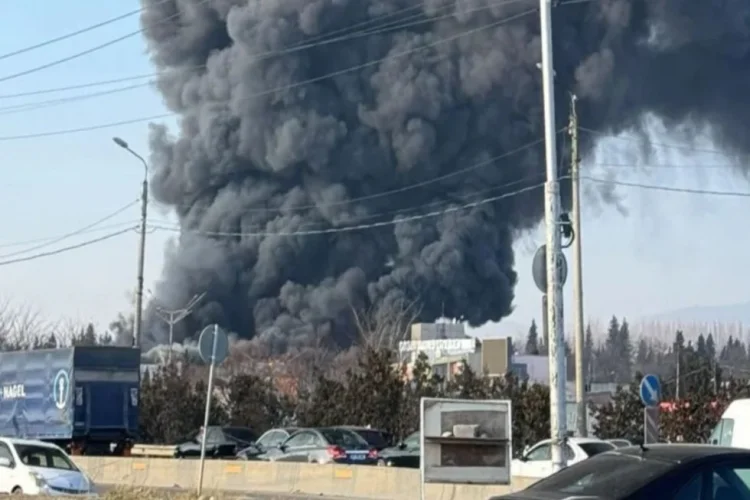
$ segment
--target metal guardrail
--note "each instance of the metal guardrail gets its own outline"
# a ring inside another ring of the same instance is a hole
[[[164,457],[173,458],[177,447],[173,445],[161,445],[139,444],[134,444],[130,451],[130,456],[166,458]]]

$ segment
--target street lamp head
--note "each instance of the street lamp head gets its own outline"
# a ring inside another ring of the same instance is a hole
[[[118,137],[113,137],[113,141],[119,146],[125,149],[128,149],[129,147],[127,142],[122,139]]]

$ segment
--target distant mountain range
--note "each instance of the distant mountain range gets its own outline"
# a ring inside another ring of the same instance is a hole
[[[750,326],[750,302],[737,304],[714,306],[699,306],[684,308],[672,311],[649,316],[640,319],[649,320],[664,321],[686,323],[711,323],[715,322],[727,324],[732,323],[742,323],[747,326]]]

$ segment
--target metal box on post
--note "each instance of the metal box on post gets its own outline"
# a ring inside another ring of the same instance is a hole
[[[423,500],[425,499],[425,483],[476,484],[510,484],[511,476],[510,467],[512,456],[512,425],[511,402],[503,400],[474,400],[422,398],[420,412],[422,449],[421,472],[421,487]]]

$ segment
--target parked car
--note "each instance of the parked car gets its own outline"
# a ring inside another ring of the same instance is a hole
[[[253,443],[237,452],[237,458],[244,460],[256,460],[269,450],[274,448],[278,448],[288,437],[299,429],[291,426],[286,428],[279,428],[271,429],[267,431]]]
[[[364,439],[354,432],[340,427],[328,427],[330,428],[301,429],[293,434],[277,448],[271,449],[258,458],[266,460],[284,462],[300,462],[324,464],[335,463],[366,465],[372,465],[376,463],[378,456],[377,450],[371,447]]]
[[[224,458],[235,457],[238,450],[248,447],[257,440],[257,434],[248,428],[242,427],[229,427],[209,426],[207,430],[206,439],[206,458]],[[196,458],[200,457],[201,449],[202,431],[198,430],[195,434],[193,438],[177,445],[175,452],[175,458]]]
[[[490,500],[561,500],[567,498],[621,500],[649,500],[656,499],[685,500],[709,500],[750,499],[750,450],[695,444],[655,444],[642,447],[622,448],[600,454],[571,466],[533,484],[524,490],[506,495],[491,497]]]
[[[25,440],[8,438],[0,438],[0,493],[19,495],[42,495],[46,496],[91,495],[95,493],[95,487],[91,481],[73,462],[61,448],[53,444],[40,441]]]
[[[421,452],[420,432],[416,431],[395,446],[380,450],[377,465],[382,466],[416,468],[420,468]]]
[[[632,442],[626,439],[610,439],[606,441],[612,444],[617,448],[623,448],[633,446]]]
[[[552,440],[544,440],[525,450],[521,457],[512,461],[512,475],[534,478],[541,478],[549,476],[553,471],[551,455]],[[597,454],[616,449],[615,445],[606,441],[594,438],[568,437],[565,441],[563,448],[568,466],[577,463]]]
[[[393,436],[386,431],[369,427],[353,426],[339,426],[352,431],[356,433],[368,442],[371,446],[379,451],[385,449],[393,444]]]

